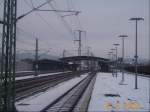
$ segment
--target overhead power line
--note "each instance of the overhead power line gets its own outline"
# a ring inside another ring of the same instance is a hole
[[[74,5],[72,0],[65,0],[67,1],[68,9],[69,10],[76,10],[75,5]],[[82,29],[82,27],[79,17],[79,15],[75,15],[74,18],[74,19],[77,23],[77,25],[79,28],[77,29]]]
[[[54,12],[61,20],[63,24],[67,29],[70,33],[72,35],[73,35],[73,31],[69,24],[67,23],[59,12]],[[56,10],[56,9],[53,5],[52,3],[48,3],[50,7],[54,10]],[[54,0],[54,2],[55,2],[55,1]]]
[[[18,17],[17,16],[17,21],[28,15],[34,11],[36,11],[34,10],[42,7],[52,1],[53,0],[47,0],[47,1],[39,5],[35,8],[29,11],[24,14],[23,14]]]
[[[38,17],[39,15],[39,17],[47,26],[58,34],[59,34],[60,37],[65,36],[63,37],[67,36],[65,34],[60,32],[61,31],[56,30],[56,28],[49,23],[40,13],[36,12],[35,12]],[[30,0],[30,3],[32,4],[31,6],[28,2],[24,2],[32,9],[35,9],[33,1],[34,0]],[[69,11],[65,10],[67,11],[63,10],[50,10],[52,11],[56,11],[69,12],[74,12],[76,12],[72,10],[72,11],[71,10]],[[36,9],[36,10],[40,11],[40,9]],[[43,9],[42,11],[44,11]]]

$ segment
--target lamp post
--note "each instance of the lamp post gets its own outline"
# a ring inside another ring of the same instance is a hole
[[[114,50],[116,53],[116,49],[110,49],[111,51],[112,57],[112,61],[113,59],[114,54],[115,56],[116,59],[116,54],[117,53],[113,54]]]
[[[116,76],[117,78],[117,73],[118,63],[117,65],[118,61],[118,46],[121,44],[112,44],[115,46],[116,54]]]
[[[124,56],[125,54],[124,49],[125,51],[124,46],[124,39],[129,36],[125,35],[119,35],[120,38],[122,38],[122,61],[121,59],[122,65],[122,81],[121,81],[123,84],[124,80]]]
[[[137,25],[138,21],[143,20],[145,20],[143,18],[139,17],[134,17],[136,18],[131,18],[128,20],[135,21],[135,57],[134,55],[135,61],[135,89],[138,89],[137,78],[137,74],[138,70],[137,66],[138,62],[138,56],[137,51],[138,53],[137,48],[138,41],[137,38],[137,28],[138,26]]]
[[[113,54],[115,50],[116,53],[116,49],[110,49],[112,52],[112,58],[113,64],[112,62],[113,66],[113,69],[115,69],[116,65],[115,60],[116,62],[116,54],[117,53]],[[114,78],[114,72],[116,71],[112,70],[112,74]],[[114,57],[115,57],[115,58],[114,59]]]
[[[106,54],[108,55],[108,59],[111,60],[111,54],[110,53]]]
[[[110,54],[110,60],[114,61],[113,60],[113,55],[112,57],[113,52],[112,51],[107,53]]]
[[[90,51],[91,47],[89,45],[87,48],[88,61],[88,71],[90,71]]]
[[[112,76],[114,76],[112,68],[113,64],[112,61],[113,63],[113,51],[107,53],[111,54],[110,55],[110,62],[112,74]]]

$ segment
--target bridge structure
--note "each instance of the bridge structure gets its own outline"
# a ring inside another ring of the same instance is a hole
[[[73,66],[71,67],[75,70],[93,70],[108,71],[109,69],[109,59],[99,57],[91,56],[73,56],[69,57],[66,57],[60,58],[60,60]]]

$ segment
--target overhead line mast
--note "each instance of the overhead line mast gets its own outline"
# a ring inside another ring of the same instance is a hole
[[[5,0],[4,3],[4,14],[3,19],[1,22],[3,25],[2,45],[2,57],[1,66],[0,83],[0,111],[2,112],[6,111],[5,112],[15,111],[15,68],[16,50],[16,24],[17,6],[17,0]]]
[[[79,37],[80,38],[74,41],[78,41],[79,42],[78,55],[79,56],[83,55],[82,54],[81,52],[83,51],[81,49],[82,45],[82,41],[81,43],[82,39],[82,32],[86,32],[81,30],[76,30],[77,33],[78,31]]]

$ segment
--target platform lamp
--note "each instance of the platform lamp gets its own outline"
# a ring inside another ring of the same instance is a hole
[[[138,46],[137,33],[138,28],[137,30],[138,25],[137,27],[138,23],[137,25],[138,21],[144,20],[144,18],[140,17],[135,17],[133,18],[128,19],[131,21],[135,21],[135,57],[134,55],[135,61],[135,89],[138,89],[137,79],[138,67],[137,69],[138,59],[137,48]]]
[[[124,74],[124,59],[125,53],[124,40],[124,39],[129,36],[126,35],[119,35],[119,38],[123,39],[122,40],[122,58],[121,63],[122,61],[122,67],[121,65],[122,69],[122,78],[121,82],[123,83],[125,79]]]
[[[112,55],[112,62],[113,68],[114,70],[115,65],[116,66],[114,62],[115,62],[114,56],[115,58],[116,56],[116,54],[114,54],[114,51],[116,51],[116,49],[109,49],[112,51],[110,52]],[[113,77],[114,75],[114,71],[113,69],[112,72]]]
[[[117,73],[118,63],[117,65],[118,61],[118,46],[121,45],[117,43],[112,45],[116,46],[115,47],[116,53],[116,76],[117,78]]]
[[[114,64],[112,63],[113,61],[113,51],[109,51],[111,52],[108,52],[108,54],[110,57],[110,65]],[[110,69],[112,67],[111,65]],[[113,75],[113,70],[112,73]]]

